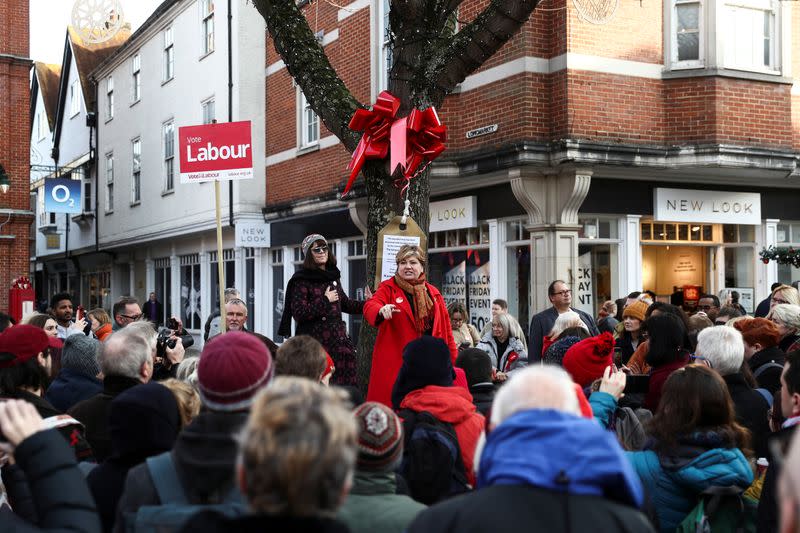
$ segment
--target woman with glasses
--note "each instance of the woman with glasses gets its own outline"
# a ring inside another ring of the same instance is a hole
[[[403,361],[403,351],[408,343],[425,335],[438,337],[446,342],[453,363],[458,353],[444,299],[438,289],[426,281],[425,269],[426,259],[424,251],[418,246],[403,245],[396,254],[397,271],[393,277],[382,282],[374,294],[364,305],[364,319],[378,329],[372,360],[367,401],[376,401],[392,407],[392,391]]]
[[[800,306],[791,304],[779,304],[772,307],[766,318],[773,322],[776,326],[780,335],[780,340],[778,346],[785,354],[800,349]]]
[[[319,234],[310,234],[303,240],[301,246],[304,256],[303,264],[286,285],[285,305],[278,333],[285,338],[291,336],[291,322],[293,318],[296,323],[295,335],[309,335],[321,343],[334,362],[336,370],[331,382],[338,385],[357,385],[356,349],[347,332],[341,313],[362,314],[364,302],[348,298],[341,286],[341,274],[336,265],[336,259],[329,247],[326,238]]]
[[[469,315],[463,303],[459,301],[455,301],[448,305],[448,312],[455,343],[460,349],[465,348],[472,348],[481,340],[480,335],[476,328],[469,321]]]
[[[800,305],[800,294],[794,287],[787,285],[780,285],[772,291],[770,301],[770,310],[774,308],[776,305],[785,304]]]

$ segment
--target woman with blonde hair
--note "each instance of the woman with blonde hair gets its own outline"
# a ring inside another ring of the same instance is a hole
[[[800,294],[797,289],[789,285],[784,284],[777,287],[772,291],[770,301],[770,310],[774,308],[776,305],[785,304],[800,305]]]
[[[456,344],[459,348],[465,347],[470,348],[474,347],[481,339],[480,335],[476,328],[471,324],[469,315],[463,303],[459,301],[454,301],[449,304],[447,308],[450,319],[454,340]]]
[[[190,383],[173,378],[159,382],[171,391],[177,403],[181,420],[181,428],[184,428],[191,423],[194,418],[199,414],[201,407],[201,400],[198,392]]]
[[[391,407],[392,389],[403,361],[402,356],[403,350],[408,343],[425,335],[431,335],[443,339],[448,346],[452,361],[457,358],[457,349],[446,305],[438,289],[426,281],[424,269],[426,264],[425,252],[419,246],[403,245],[396,254],[397,271],[393,277],[382,282],[374,294],[364,305],[364,319],[378,329],[373,355],[368,391],[366,400],[379,402]]]

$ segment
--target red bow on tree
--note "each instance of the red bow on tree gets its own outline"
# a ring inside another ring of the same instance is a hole
[[[372,111],[361,109],[357,110],[349,124],[350,130],[365,131],[347,167],[351,172],[342,196],[347,195],[357,175],[366,159],[384,159],[391,148],[390,165],[390,175],[400,166],[406,183],[413,177],[424,161],[430,162],[445,150],[446,133],[447,129],[441,122],[433,106],[424,110],[413,109],[407,117],[395,118],[400,105],[399,100],[386,90],[380,93]]]
[[[390,173],[394,173],[398,166],[402,169],[404,178],[410,180],[424,160],[430,162],[441,154],[445,149],[447,127],[441,123],[435,108],[431,107],[424,110],[415,109],[406,117],[396,120],[392,126],[392,133],[391,160]]]
[[[389,140],[391,126],[401,102],[387,91],[382,91],[379,96],[372,110],[358,109],[349,122],[349,128],[355,131],[365,131],[347,167],[351,172],[342,196],[347,195],[357,175],[361,169],[366,159],[384,159],[389,151]]]

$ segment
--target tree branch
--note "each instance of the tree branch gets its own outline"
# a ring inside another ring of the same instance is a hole
[[[253,0],[253,4],[266,21],[267,28],[278,53],[283,60],[289,73],[298,84],[309,104],[329,130],[338,137],[350,152],[354,151],[360,138],[360,133],[349,130],[348,123],[356,109],[363,106],[353,96],[330,63],[322,47],[311,30],[306,19],[294,0]]]
[[[527,21],[540,0],[491,0],[488,6],[469,24],[460,30],[453,38],[450,44],[441,51],[429,70],[433,82],[439,90],[449,93],[470,74],[476,70],[518,32],[522,25]]]

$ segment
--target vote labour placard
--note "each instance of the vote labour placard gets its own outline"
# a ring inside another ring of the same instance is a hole
[[[191,183],[217,180],[248,179],[253,178],[252,160],[251,121],[221,123],[179,127],[180,176],[181,183]]]

